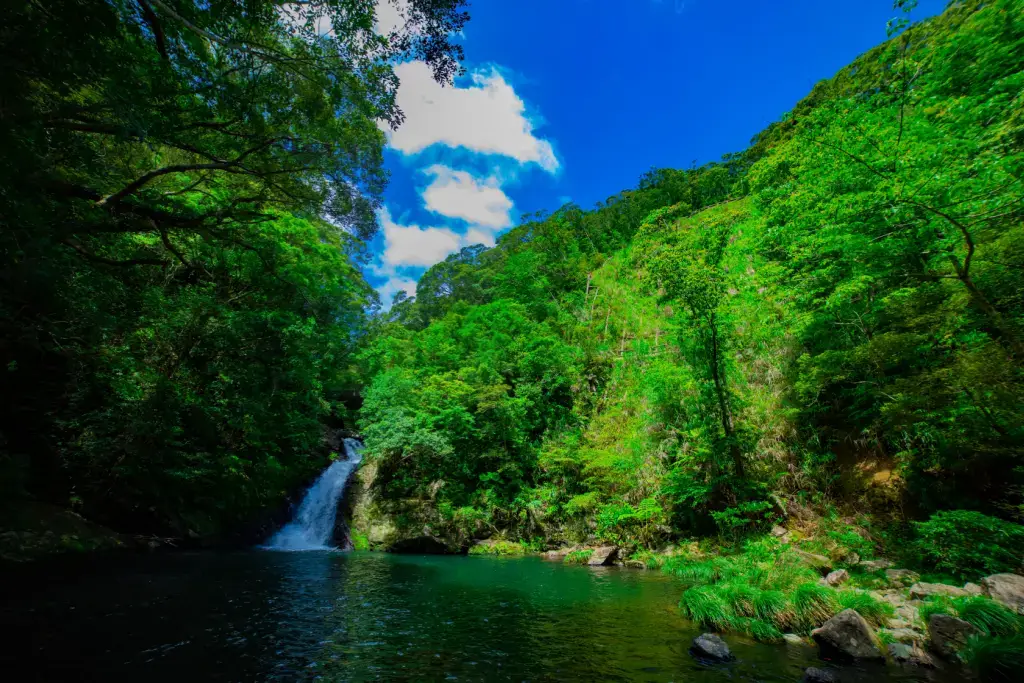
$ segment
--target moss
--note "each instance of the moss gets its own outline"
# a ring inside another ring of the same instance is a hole
[[[524,555],[531,551],[524,543],[500,540],[483,543],[479,543],[471,547],[469,551],[469,555],[489,555],[509,556]]]
[[[594,550],[586,549],[575,550],[568,553],[565,558],[564,562],[568,564],[587,564]]]
[[[353,531],[350,535],[350,541],[354,550],[364,551],[370,549],[369,539],[367,535],[359,532]]]

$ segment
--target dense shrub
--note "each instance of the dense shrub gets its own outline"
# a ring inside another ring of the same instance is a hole
[[[989,574],[1014,571],[1024,563],[1024,526],[1019,525],[973,511],[958,510],[935,513],[927,522],[915,523],[916,535],[914,546],[922,565],[963,578],[969,579]]]

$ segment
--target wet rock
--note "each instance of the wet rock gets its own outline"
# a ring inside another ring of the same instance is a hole
[[[902,643],[893,643],[888,646],[888,651],[893,660],[901,664],[926,668],[936,668],[936,661],[926,652],[919,647]]]
[[[804,675],[802,679],[802,683],[838,683],[838,679],[835,673],[831,670],[812,667],[805,670]]]
[[[812,631],[811,635],[820,648],[822,656],[844,659],[885,659],[872,630],[862,616],[853,609],[847,609],[834,616],[821,627]]]
[[[891,585],[902,586],[907,586],[915,583],[919,581],[920,577],[917,573],[906,569],[886,569],[885,572],[886,577]]]
[[[909,594],[912,600],[923,600],[929,597],[934,596],[963,597],[969,595],[966,591],[958,587],[944,584],[937,584],[918,582],[911,586]]]
[[[833,587],[837,587],[848,581],[850,577],[848,572],[843,569],[839,569],[831,572],[820,581],[824,584]]]
[[[787,633],[782,636],[785,642],[790,645],[796,645],[801,646],[806,645],[806,641],[800,636],[796,634],[791,633]]]
[[[899,643],[924,643],[925,637],[923,633],[910,628],[888,628],[881,631],[886,633],[895,641]]]
[[[824,576],[828,574],[832,571],[832,563],[830,559],[824,556],[797,549],[792,550],[803,563],[819,571]]]
[[[693,640],[690,650],[691,654],[697,658],[718,661],[728,661],[734,658],[728,646],[717,634],[706,633],[699,636]]]
[[[890,568],[894,565],[891,561],[883,559],[875,560],[862,561],[857,565],[866,571],[878,571]]]
[[[955,656],[958,651],[966,644],[969,637],[978,633],[978,629],[966,621],[944,614],[934,614],[929,618],[927,626],[932,648],[941,655],[949,657]]]
[[[999,602],[1020,615],[1024,615],[1024,577],[1014,574],[995,574],[982,580],[981,587],[984,594]]]
[[[605,566],[612,565],[617,558],[618,552],[618,546],[607,546],[594,549],[589,559],[587,564],[591,566]]]

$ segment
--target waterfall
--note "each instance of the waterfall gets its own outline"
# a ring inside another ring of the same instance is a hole
[[[286,551],[325,550],[335,549],[330,545],[335,524],[337,509],[349,477],[361,460],[362,443],[355,439],[348,438],[344,440],[345,459],[338,459],[327,468],[306,492],[293,520],[272,536],[264,547],[264,549]]]

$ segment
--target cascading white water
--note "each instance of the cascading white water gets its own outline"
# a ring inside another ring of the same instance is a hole
[[[330,544],[335,524],[337,509],[349,477],[361,460],[362,443],[355,439],[344,439],[345,459],[335,460],[307,491],[293,520],[270,538],[264,548],[270,550],[290,551],[327,550],[335,549]]]

